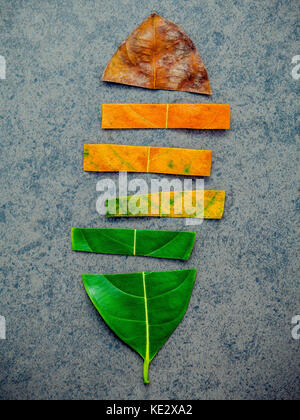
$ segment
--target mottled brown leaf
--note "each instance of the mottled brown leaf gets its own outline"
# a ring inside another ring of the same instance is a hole
[[[168,20],[161,17],[154,12],[137,27],[120,46],[108,64],[104,72],[102,79],[104,81],[136,86],[152,89],[160,89],[186,91],[210,95],[211,91],[207,72],[203,62],[193,42],[180,27]]]

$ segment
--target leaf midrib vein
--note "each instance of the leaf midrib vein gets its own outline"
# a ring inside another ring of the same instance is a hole
[[[143,282],[144,296],[145,314],[145,319],[146,337],[146,343],[145,356],[145,360],[149,360],[149,340],[150,342],[149,333],[149,327],[148,310],[147,293],[146,289],[146,285],[145,272],[142,273]]]

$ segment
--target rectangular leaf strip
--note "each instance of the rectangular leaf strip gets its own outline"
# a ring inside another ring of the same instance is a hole
[[[195,176],[210,176],[212,160],[212,150],[204,150],[177,148],[117,145],[109,144],[85,144],[83,155],[83,167],[85,171],[110,172],[135,172],[158,173]]]
[[[179,191],[163,192],[151,194],[136,196],[121,197],[116,199],[111,199],[107,200],[106,205],[107,210],[106,217],[152,217],[193,218],[216,219],[221,219],[224,213],[225,199],[225,191],[216,191],[212,190],[198,191],[194,190],[192,191]],[[120,212],[120,201],[127,203],[127,213]],[[116,203],[116,213],[109,210],[113,208],[114,203]]]
[[[128,229],[89,229],[72,227],[71,234],[72,250],[78,251],[108,254],[130,255],[145,256],[160,258],[188,260],[191,254],[195,241],[196,233],[192,232],[168,231]]]
[[[177,128],[200,129],[230,129],[230,106],[227,104],[120,104],[117,103],[113,104],[102,104],[102,129],[114,129],[163,128]]]

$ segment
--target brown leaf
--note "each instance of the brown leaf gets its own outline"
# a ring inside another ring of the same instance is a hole
[[[210,95],[211,91],[207,72],[203,62],[193,42],[180,27],[168,20],[161,17],[153,12],[148,18],[144,20],[140,26],[134,30],[124,42],[120,46],[108,64],[104,72],[102,79],[104,81],[136,86],[152,89],[160,89],[186,91]]]

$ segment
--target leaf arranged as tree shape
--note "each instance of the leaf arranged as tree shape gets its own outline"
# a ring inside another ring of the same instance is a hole
[[[83,281],[86,291],[94,305],[107,325],[112,329],[117,336],[137,352],[144,360],[143,374],[145,383],[149,383],[148,371],[150,362],[168,339],[184,317],[189,303],[196,276],[196,269],[185,270],[123,274],[83,274]]]
[[[129,255],[144,256],[162,258],[188,260],[192,251],[197,233],[191,232],[168,231],[146,230],[122,229],[92,229],[76,228],[72,227],[71,232],[72,250],[109,254]]]
[[[108,64],[101,79],[105,81],[119,83],[153,89],[162,89],[195,92],[210,95],[211,92],[209,80],[206,68],[193,42],[179,26],[153,12],[149,17],[144,20],[139,27],[134,30],[120,46]]]

